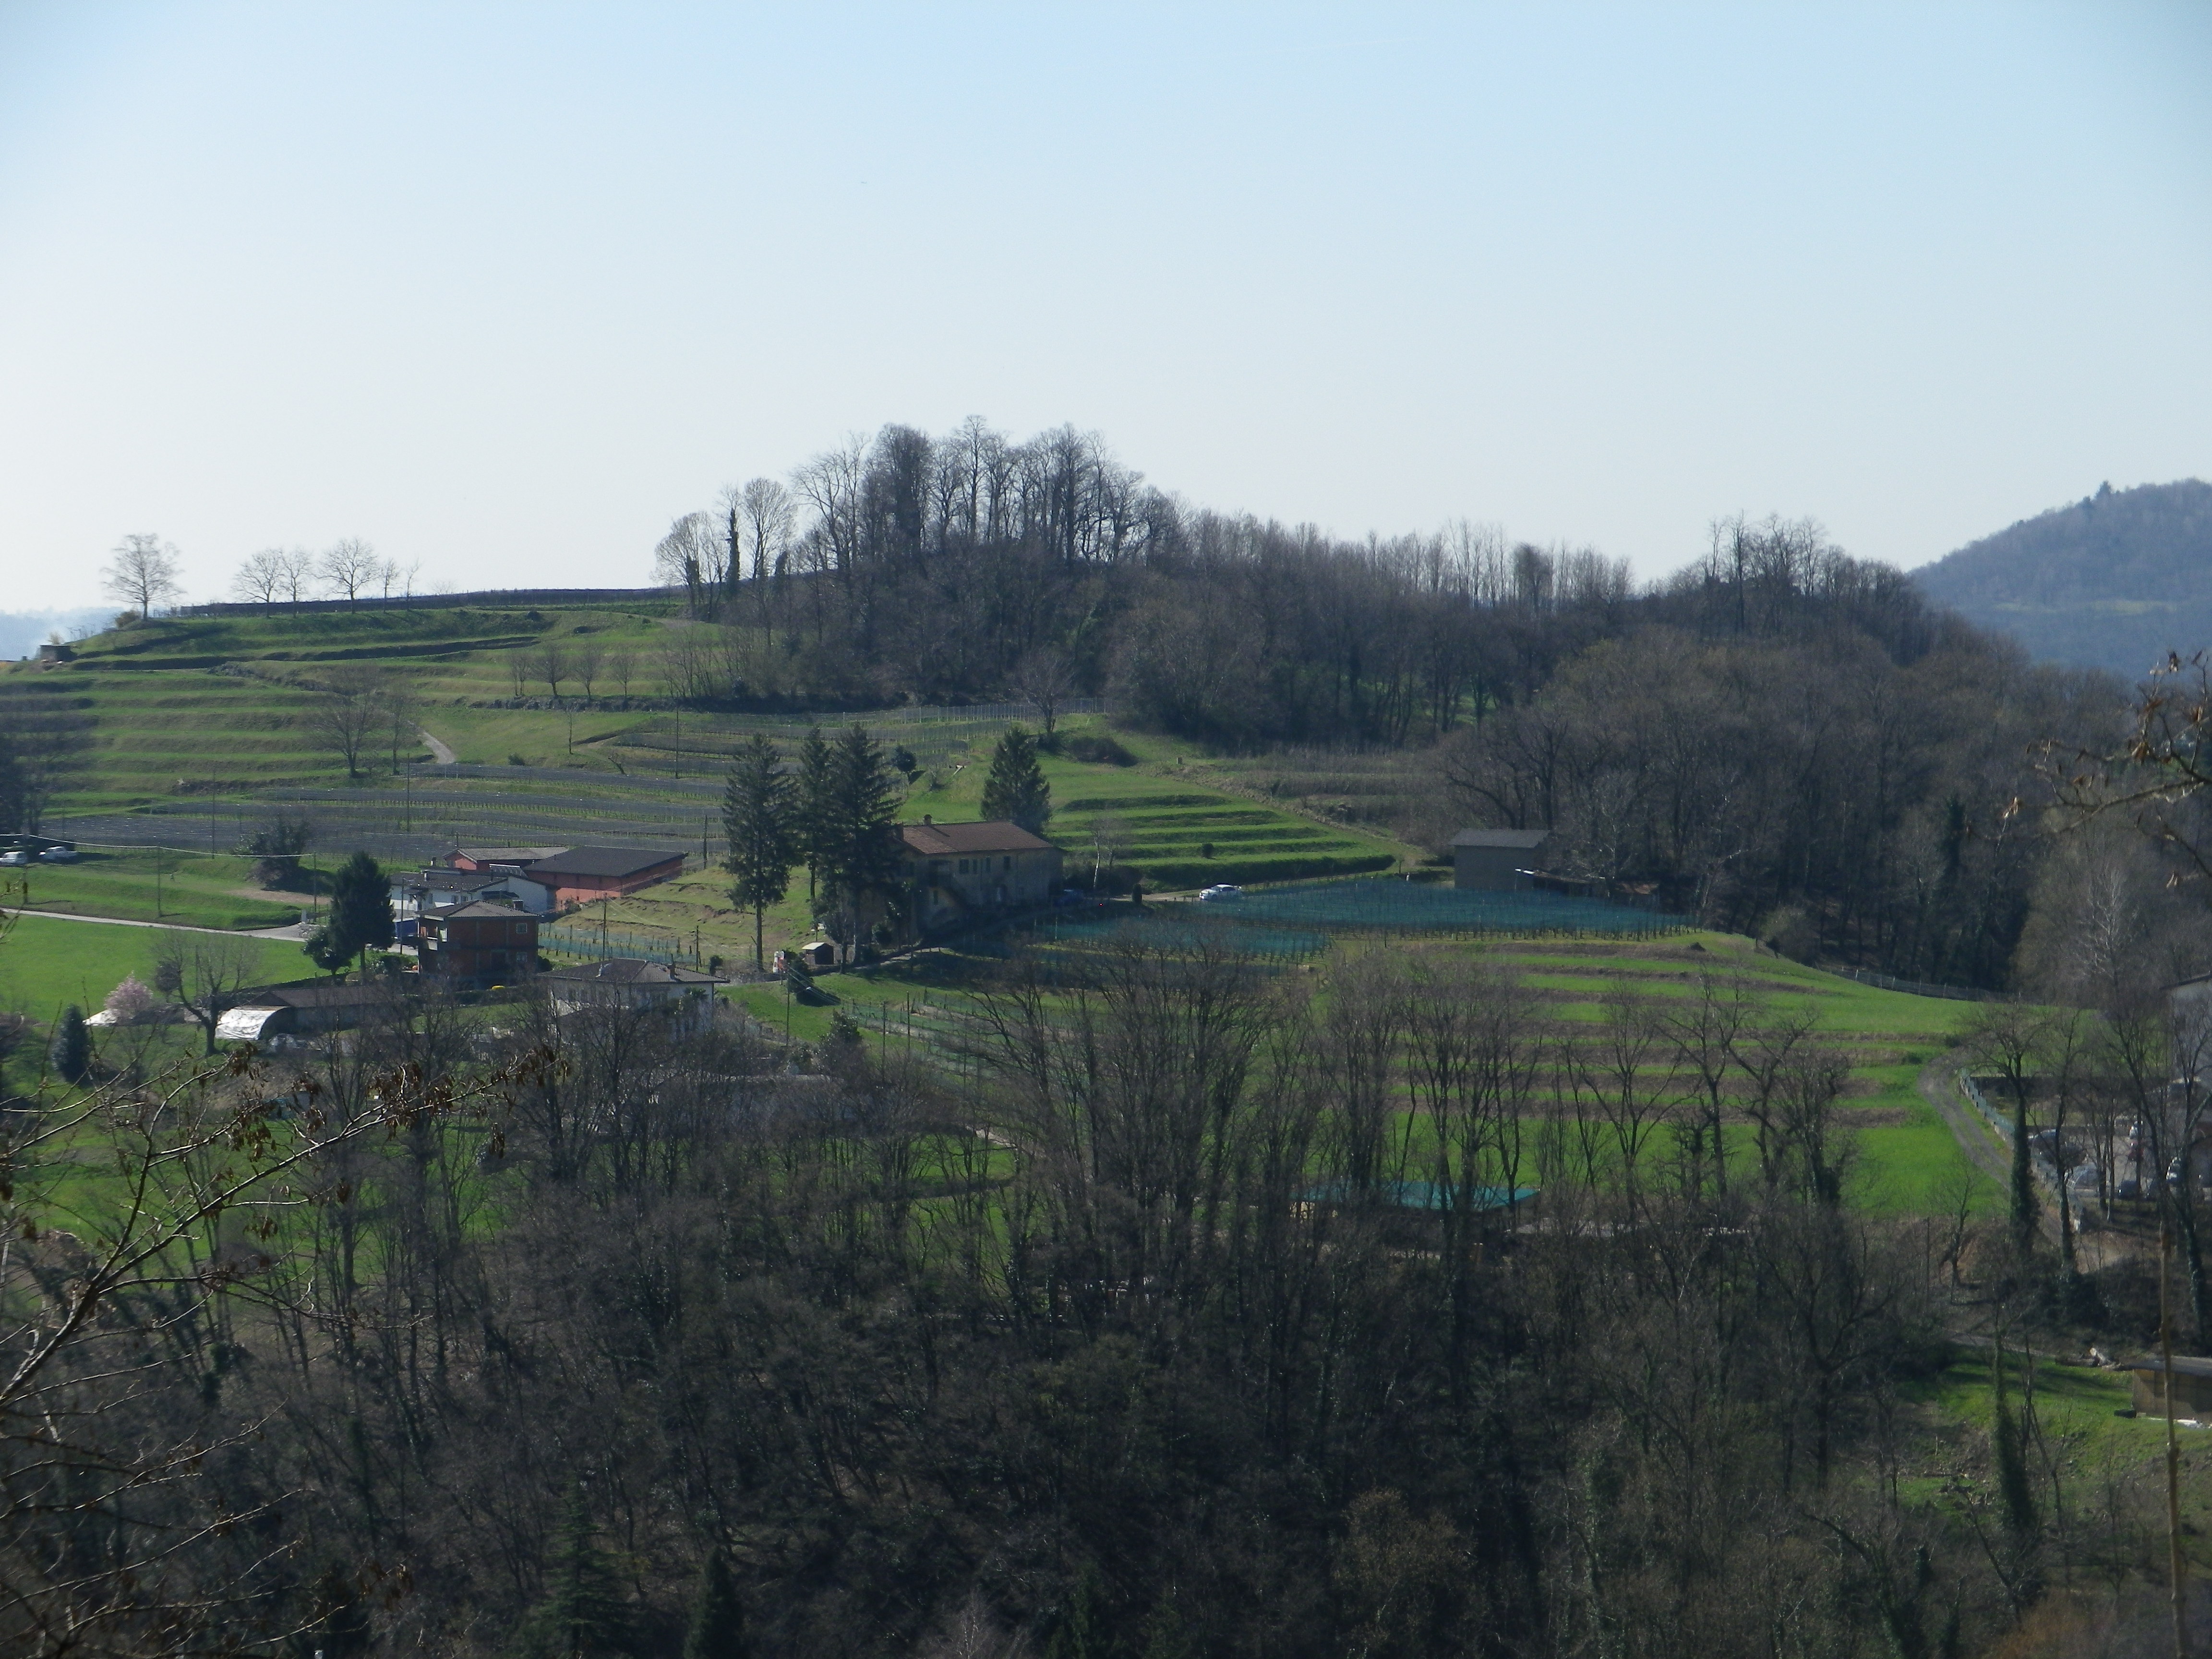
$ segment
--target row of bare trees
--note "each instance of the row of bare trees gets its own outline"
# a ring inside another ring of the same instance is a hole
[[[240,600],[272,610],[281,602],[295,605],[312,597],[338,598],[352,604],[365,597],[391,598],[396,587],[410,597],[420,562],[404,566],[378,555],[371,544],[357,538],[346,538],[318,552],[304,549],[270,548],[256,552],[243,561],[233,580],[233,592]]]

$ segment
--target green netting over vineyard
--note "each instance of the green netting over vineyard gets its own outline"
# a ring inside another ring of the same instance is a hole
[[[1381,878],[1283,884],[1249,892],[1241,898],[1206,906],[1206,911],[1243,927],[1270,929],[1426,933],[1517,936],[1567,934],[1644,935],[1669,932],[1687,925],[1683,919],[1645,908],[1601,899],[1539,891],[1486,891]]]

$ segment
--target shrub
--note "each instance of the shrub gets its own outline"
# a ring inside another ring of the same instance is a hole
[[[1138,757],[1111,737],[1086,732],[1058,735],[1057,750],[1067,757],[1082,763],[1123,767],[1137,764]]]

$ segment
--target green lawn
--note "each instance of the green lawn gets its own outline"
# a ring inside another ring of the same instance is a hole
[[[131,973],[150,981],[154,958],[169,935],[167,930],[74,921],[33,915],[18,916],[0,949],[0,1007],[23,1012],[42,1022],[51,1021],[65,1004],[74,1002],[88,1012],[97,1011],[112,988]],[[315,971],[295,943],[241,938],[237,947],[249,952],[263,981],[278,982],[310,976]]]
[[[111,850],[86,848],[75,865],[36,864],[15,874],[28,889],[28,908],[41,911],[171,921],[185,926],[234,929],[265,928],[295,922],[306,899],[264,895],[252,882],[252,860],[227,854],[212,856],[161,849]]]

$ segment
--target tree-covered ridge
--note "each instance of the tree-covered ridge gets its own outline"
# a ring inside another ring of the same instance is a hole
[[[2212,483],[2190,479],[2115,491],[2107,484],[2077,501],[2015,523],[1913,574],[1921,591],[1981,626],[2012,635],[2039,656],[2138,676],[2170,650],[2186,654],[2212,644]]]

